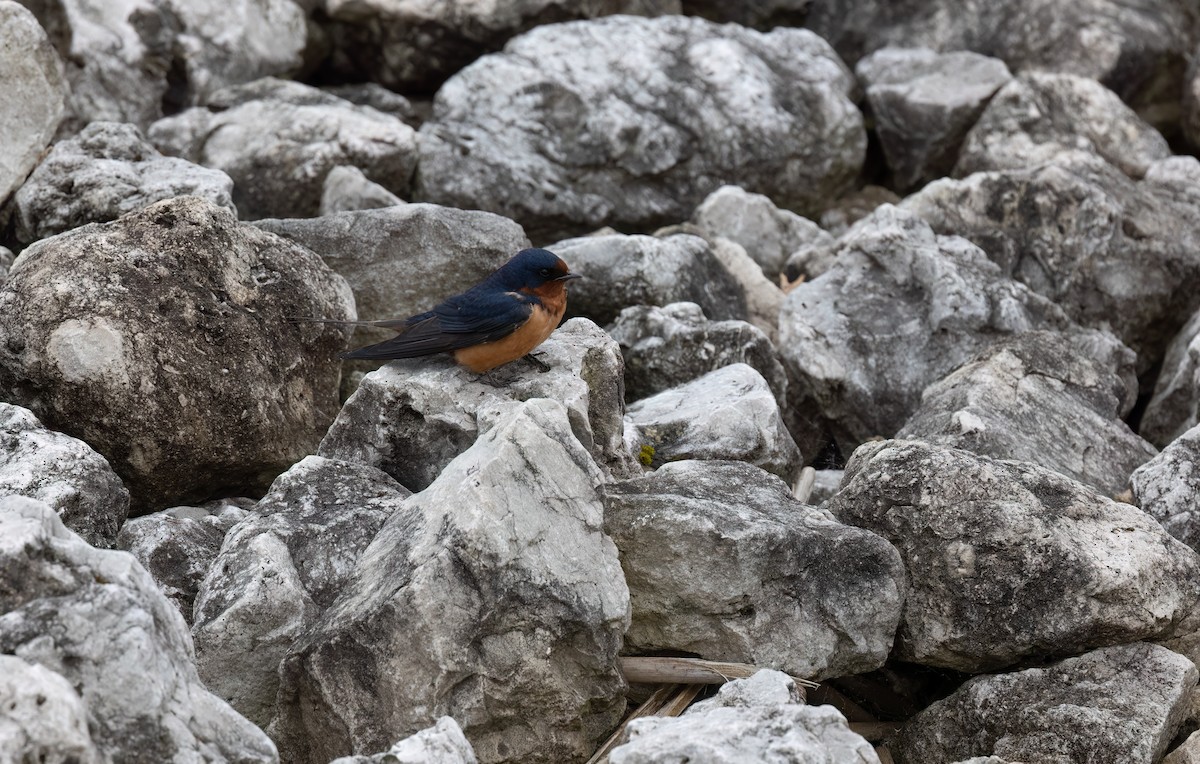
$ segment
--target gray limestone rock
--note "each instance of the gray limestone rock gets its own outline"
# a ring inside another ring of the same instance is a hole
[[[803,463],[803,456],[785,425],[777,402],[765,379],[754,368],[742,363],[732,363],[684,384],[637,401],[628,407],[627,418],[639,430],[641,447],[649,446],[653,451],[651,466],[657,467],[668,462],[688,459],[745,461],[791,482]]]
[[[353,84],[322,86],[322,90],[343,99],[362,106],[369,106],[379,111],[396,117],[416,127],[418,119],[417,108],[412,101],[402,95],[374,82],[364,82]]]
[[[775,340],[778,334],[778,319],[784,296],[778,280],[773,280],[764,275],[759,265],[740,244],[721,237],[717,237],[709,241],[713,254],[732,278],[738,291],[738,302],[744,302],[746,307],[744,314],[740,317],[764,331],[770,339]]]
[[[354,292],[358,315],[366,320],[401,318],[427,311],[443,299],[460,292],[480,281],[530,243],[519,225],[491,213],[455,209],[428,204],[409,204],[398,207],[341,213],[308,219],[275,219],[259,221],[255,225],[293,241],[321,255],[327,265],[345,278]],[[363,346],[395,337],[395,331],[378,327],[355,327],[354,344]]]
[[[1029,660],[1137,640],[1173,636],[1200,600],[1200,556],[1168,535],[1154,519],[1131,505],[1115,502],[1073,480],[1031,463],[1000,460],[916,441],[886,441],[862,445],[848,463],[841,490],[826,505],[841,521],[870,529],[892,542],[901,551],[910,582],[894,655],[901,660],[971,672],[994,670]]]
[[[1131,479],[1135,501],[1143,510],[1159,521],[1168,533],[1200,552],[1200,426],[1196,426],[1175,439],[1159,454],[1133,472]]]
[[[558,241],[548,247],[569,263],[573,271],[584,277],[571,285],[568,314],[585,316],[602,325],[612,322],[623,309],[636,305],[664,305],[682,301],[695,302],[711,319],[748,319],[747,299],[737,281],[713,250],[712,245],[701,237],[685,234],[672,234],[661,237],[641,235],[604,234]]]
[[[444,716],[437,723],[398,742],[386,752],[369,756],[359,755],[338,758],[329,764],[478,764],[474,752],[456,721],[452,717]]]
[[[285,759],[300,764],[323,764],[338,755],[382,750],[397,736],[414,733],[446,714],[459,720],[480,761],[538,764],[586,759],[625,714],[624,685],[615,661],[629,617],[629,599],[615,547],[603,532],[603,509],[595,488],[605,477],[573,433],[567,409],[555,401],[539,399],[494,408],[491,428],[467,451],[454,459],[428,488],[406,500],[386,522],[362,556],[352,583],[286,658],[280,670],[280,715],[271,729]]]
[[[1036,71],[1021,74],[998,91],[967,136],[954,171],[959,177],[978,172],[1028,168],[1052,162],[1058,154],[1070,150],[1094,153],[1130,177],[1141,178],[1152,164],[1172,154],[1162,135],[1122,102],[1118,95],[1092,79],[1069,74]]]
[[[768,762],[772,764],[807,764],[811,762],[842,762],[858,764],[879,764],[879,759],[869,742],[851,730],[842,714],[831,706],[808,706],[799,701],[790,677],[775,671],[763,670],[749,678],[726,683],[715,697],[695,704],[678,718],[652,716],[635,720],[629,726],[629,741],[613,750],[609,757],[610,764],[669,764],[676,762]]]
[[[686,219],[708,194],[728,182],[771,197],[778,205],[803,212],[818,209],[849,186],[862,165],[867,141],[860,114],[848,97],[854,79],[825,42],[805,29],[779,28],[765,34],[733,25],[719,26],[695,17],[669,16],[654,19],[616,16],[540,27],[510,41],[502,52],[483,57],[451,78],[436,94],[433,120],[422,125],[420,193],[427,200],[459,207],[488,209],[514,218],[539,239],[612,224],[641,230]]]
[[[789,256],[798,249],[825,243],[832,243],[833,238],[815,223],[789,210],[779,208],[766,196],[748,192],[738,186],[722,186],[705,198],[692,215],[691,221],[709,237],[721,237],[739,244],[761,267],[765,276],[777,281]]]
[[[909,189],[949,174],[955,165],[964,139],[995,93],[1013,77],[1002,61],[965,50],[939,54],[927,48],[884,48],[861,60],[855,71],[865,88],[866,99],[896,188]]]
[[[591,322],[580,318],[567,321],[539,349],[541,361],[551,367],[545,374],[523,359],[493,371],[492,385],[442,357],[394,361],[364,377],[354,395],[347,401],[319,447],[321,456],[369,465],[386,471],[404,485],[419,491],[431,484],[449,462],[473,444],[487,428],[488,412],[513,400],[552,398],[566,406],[574,435],[606,470],[622,477],[635,469],[624,440],[622,360],[615,342]]]
[[[1200,294],[1192,285],[1200,281],[1200,163],[1194,157],[1173,157],[1152,164],[1142,181],[1134,181],[1092,153],[1073,151],[1056,154],[1054,162],[1035,167],[975,174],[962,180],[938,180],[905,200],[902,207],[924,218],[938,234],[963,236],[982,248],[1003,272],[1056,303],[1077,322],[1085,326],[1108,329],[1138,354],[1138,373],[1145,373],[1162,355],[1169,340],[1200,305]]]
[[[0,101],[0,124],[5,138],[0,144],[0,204],[4,203],[37,164],[44,150],[52,140],[65,112],[65,100],[69,93],[60,61],[46,34],[33,14],[16,2],[0,0],[0,29],[4,30],[4,44],[0,48],[0,70],[3,74],[4,97]]]
[[[8,272],[15,258],[10,249],[0,246],[0,286],[7,278]]]
[[[88,713],[82,697],[65,677],[45,667],[12,655],[0,655],[0,760],[8,762],[44,762],[48,764],[99,764],[103,759],[88,731]]]
[[[160,592],[150,576],[129,553],[94,549],[65,528],[49,505],[22,497],[0,498],[0,654],[11,655],[61,674],[81,697],[88,731],[102,761],[201,761],[275,764],[278,760],[274,746],[265,734],[206,689],[194,670],[191,636],[176,608]]]
[[[1195,666],[1182,656],[1158,646],[1141,643],[1104,648],[1042,668],[1033,668],[1008,674],[982,676],[971,679],[950,696],[933,704],[907,722],[892,747],[899,764],[946,764],[975,755],[996,754],[1008,761],[1044,764],[1154,764],[1160,760],[1186,712],[1188,698],[1198,679]]]
[[[242,495],[264,489],[276,475],[315,448],[337,411],[340,364],[335,354],[345,347],[346,331],[339,327],[289,322],[294,314],[353,318],[353,300],[345,281],[305,248],[236,221],[230,212],[191,196],[155,204],[108,224],[86,226],[39,242],[23,251],[0,291],[0,397],[31,408],[46,425],[80,438],[104,455],[132,493],[134,515],[217,495]]]
[[[726,23],[730,22],[763,30],[769,30],[778,26],[803,26],[803,22],[809,11],[811,0],[754,0],[753,2],[731,3],[724,0],[682,0],[682,9],[684,14],[701,16],[714,21]]]
[[[424,2],[420,0],[325,0],[322,4],[329,20],[323,24],[331,37],[332,49],[328,67],[340,77],[365,78],[402,91],[431,90],[485,52],[500,48],[509,37],[542,24],[617,14],[655,15],[680,12],[679,0],[508,0],[504,2]]]
[[[1192,62],[1187,73],[1182,107],[1183,111],[1182,128],[1184,135],[1190,142],[1194,146],[1200,147],[1200,55],[1193,54]],[[1200,43],[1196,48],[1200,52]]]
[[[1162,760],[1162,764],[1200,764],[1200,731],[1193,733],[1180,745],[1176,748]]]
[[[374,467],[308,456],[279,477],[251,515],[230,529],[197,592],[193,630],[198,670],[207,687],[260,727],[267,727],[274,715],[280,662],[301,635],[350,583],[357,560],[381,526],[411,492]]]
[[[45,502],[57,512],[65,525],[95,547],[112,547],[128,512],[130,494],[105,459],[85,443],[62,433],[49,430],[28,409],[0,402],[0,496],[19,495]]]
[[[204,105],[155,122],[149,129],[150,140],[165,153],[226,172],[234,181],[234,202],[245,220],[272,217],[310,217],[318,213],[325,178],[335,166],[357,166],[371,179],[396,194],[406,195],[416,164],[417,144],[415,131],[396,117],[346,101],[301,83],[267,78],[218,92]]]
[[[797,409],[810,397],[832,422],[833,432],[845,454],[870,437],[893,435],[919,406],[921,391],[1000,338],[1033,329],[1065,329],[1070,323],[1059,308],[1020,284],[1006,278],[978,247],[959,237],[938,236],[918,216],[886,204],[839,239],[835,262],[822,276],[799,284],[787,294],[780,320],[780,350],[794,379],[790,394]]]
[[[1163,448],[1200,423],[1200,311],[1197,311],[1188,321],[1168,345],[1155,387],[1140,424],[1140,433],[1151,442]]]
[[[217,500],[201,506],[181,506],[131,519],[122,525],[115,546],[132,554],[152,576],[165,596],[178,608],[189,626],[192,622],[194,602],[201,583],[211,568],[227,532],[236,524],[253,513],[253,500]]]
[[[633,610],[633,620],[626,637],[626,651],[682,650],[710,659],[750,663],[814,679],[870,671],[882,665],[890,652],[904,597],[905,573],[896,549],[875,534],[835,522],[827,512],[794,500],[787,485],[774,476],[744,463],[683,461],[668,464],[648,475],[604,486],[605,528],[619,548]]]
[[[96,121],[89,125],[78,135],[56,143],[15,196],[17,238],[27,243],[93,222],[107,222],[158,201],[186,195],[196,196],[236,213],[231,197],[234,182],[223,172],[199,166],[178,158],[164,156],[146,141],[134,125]]]
[[[1135,355],[1106,332],[1080,330],[1068,333],[1035,331],[1021,334],[993,344],[974,359],[924,390],[920,406],[895,436],[966,450],[997,458],[1033,462],[1091,486],[1111,497],[1127,489],[1130,474],[1157,454],[1156,449],[1129,429],[1121,418],[1129,413],[1137,397],[1137,381],[1133,371]]]
[[[659,307],[642,305],[623,309],[607,332],[618,342],[625,364],[625,388],[627,400],[632,401],[681,385],[722,367],[735,363],[746,363],[762,375],[782,409],[787,403],[787,377],[779,353],[762,330],[744,321],[708,321],[699,305],[689,302],[678,302]]]
[[[341,212],[368,210],[390,207],[405,204],[405,201],[382,186],[368,179],[359,168],[351,166],[339,166],[333,168],[326,177],[323,185],[319,207],[319,216],[325,216]]]

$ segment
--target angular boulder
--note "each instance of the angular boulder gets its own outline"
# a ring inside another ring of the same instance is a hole
[[[326,177],[322,189],[318,215],[324,216],[340,212],[357,211],[384,208],[404,204],[404,200],[366,177],[359,168],[351,166],[339,166],[333,168]]]
[[[338,758],[329,764],[477,764],[478,761],[470,744],[453,718],[444,715],[437,723],[398,742],[386,752],[369,756],[361,755]]]
[[[1159,454],[1132,473],[1131,480],[1135,502],[1146,512],[1160,522],[1167,532],[1192,548],[1200,552],[1200,426],[1196,426],[1175,439]]]
[[[0,758],[9,762],[76,762],[80,764],[97,764],[103,759],[88,730],[88,713],[82,697],[65,677],[43,666],[12,655],[0,655]]]
[[[1151,442],[1161,447],[1166,446],[1200,423],[1200,311],[1197,311],[1187,322],[1167,346],[1164,359],[1151,397],[1147,405],[1140,424],[1140,433]]]
[[[353,318],[353,301],[346,283],[308,250],[257,229],[238,224],[230,212],[191,196],[157,203],[109,224],[85,226],[27,247],[0,289],[0,396],[31,408],[46,425],[80,438],[105,456],[131,492],[134,515],[219,495],[243,495],[264,489],[275,476],[314,449],[337,411],[340,364],[335,354],[346,346],[343,328],[289,322],[294,314]]]

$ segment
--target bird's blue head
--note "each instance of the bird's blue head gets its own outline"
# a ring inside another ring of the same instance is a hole
[[[499,279],[506,289],[533,291],[543,287],[547,284],[556,282],[564,284],[573,279],[580,278],[579,274],[571,273],[566,263],[554,253],[544,249],[531,248],[522,250],[495,272],[494,277]]]

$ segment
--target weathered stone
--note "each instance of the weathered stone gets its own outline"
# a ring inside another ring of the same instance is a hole
[[[411,492],[384,473],[372,467],[309,456],[280,476],[252,514],[229,531],[196,596],[194,634],[198,670],[206,685],[252,721],[265,728],[274,716],[280,663],[294,643],[347,586],[359,557],[381,526]]]
[[[552,244],[549,248],[569,263],[573,271],[584,277],[571,286],[568,314],[585,316],[602,325],[612,322],[623,309],[636,305],[664,305],[682,301],[695,302],[711,319],[747,319],[746,299],[736,281],[705,239],[687,234],[676,234],[660,237],[637,235],[608,234],[571,239]]]
[[[1200,764],[1200,731],[1193,733],[1180,745],[1162,760],[1162,764]]]
[[[201,583],[213,564],[226,534],[233,526],[252,513],[253,500],[217,500],[198,507],[181,506],[131,519],[123,524],[117,537],[116,547],[132,554],[152,576],[165,596],[177,607],[188,624],[192,623],[194,602]]]
[[[938,701],[907,722],[892,748],[902,763],[943,764],[975,755],[997,754],[1005,760],[1043,764],[1077,764],[1084,761],[1099,764],[1153,764],[1159,761],[1185,714],[1189,695],[1197,680],[1197,669],[1185,658],[1162,647],[1142,643],[1105,648],[1043,668],[972,678],[947,699]]]
[[[739,316],[764,331],[773,342],[778,337],[778,319],[785,295],[778,282],[767,278],[762,272],[759,264],[750,257],[741,245],[722,237],[717,237],[709,241],[713,254],[732,278],[738,290],[738,300],[746,305],[744,316]]]
[[[1135,500],[1142,509],[1161,523],[1168,533],[1200,552],[1200,426],[1196,426],[1175,439],[1159,454],[1133,472],[1131,479]]]
[[[280,714],[272,730],[287,761],[322,763],[349,752],[380,751],[399,735],[411,734],[447,714],[460,721],[481,762],[559,762],[585,759],[624,714],[623,684],[615,660],[629,617],[629,602],[615,547],[603,532],[603,508],[594,488],[605,479],[588,452],[575,438],[567,411],[557,402],[540,399],[506,405],[494,413],[493,426],[467,451],[451,462],[431,486],[407,500],[386,522],[360,560],[354,581],[297,646],[281,666]]]
[[[1018,283],[1008,280],[981,250],[962,238],[935,235],[928,225],[910,213],[886,204],[841,237],[833,266],[820,277],[799,284],[788,293],[780,319],[780,350],[793,375],[792,400],[814,399],[832,423],[834,434],[845,454],[870,437],[893,435],[918,407],[923,388],[942,377],[1003,336],[1041,328],[1063,329],[1070,323],[1057,307]]]
[[[812,490],[806,502],[815,506],[822,506],[840,490],[841,483],[844,477],[844,470],[836,469],[825,469],[823,470],[816,470]]]
[[[233,199],[244,220],[271,217],[311,217],[318,213],[325,177],[336,166],[357,166],[371,179],[396,194],[407,194],[416,162],[416,132],[401,120],[368,107],[362,107],[300,83],[267,78],[244,85],[228,88],[213,95],[207,104],[155,122],[149,129],[150,139],[162,152],[226,172],[234,180]]]
[[[841,490],[826,505],[840,520],[872,530],[895,544],[905,562],[910,582],[894,655],[902,660],[972,672],[992,670],[1029,660],[1142,639],[1172,636],[1200,600],[1200,556],[1170,536],[1149,516],[1130,505],[1116,502],[1064,476],[1030,463],[1005,461],[914,441],[887,441],[862,445],[848,463]]]
[[[339,166],[333,168],[326,177],[323,185],[319,208],[320,217],[342,212],[377,209],[405,204],[405,201],[382,186],[368,179],[359,168],[351,166]]]
[[[1200,293],[1191,285],[1200,281],[1200,178],[1200,163],[1194,157],[1175,157],[1152,164],[1141,182],[1133,181],[1093,154],[1076,151],[1059,153],[1053,163],[1031,168],[974,174],[963,180],[938,180],[905,200],[902,207],[925,218],[937,233],[962,235],[982,248],[1004,273],[1050,299],[1083,326],[1108,329],[1138,354],[1138,373],[1147,372],[1162,355],[1169,340],[1200,305]]]
[[[4,33],[3,45],[0,49],[0,70],[3,74],[4,97],[0,101],[0,131],[5,136],[0,145],[0,204],[4,203],[21,184],[38,162],[43,151],[50,143],[64,115],[66,98],[69,92],[60,61],[44,31],[33,14],[17,3],[6,0],[0,0],[0,28]]]
[[[858,764],[879,764],[879,759],[869,742],[849,729],[845,718],[831,706],[808,706],[799,701],[791,679],[779,672],[764,670],[747,679],[737,680],[724,685],[715,697],[695,704],[678,718],[652,716],[635,720],[629,726],[629,742],[614,749],[609,756],[611,764],[667,764],[671,762],[770,762],[774,764],[804,764],[808,762],[854,762]]]
[[[15,258],[12,251],[0,245],[0,286],[7,278],[8,272]]]
[[[566,406],[575,436],[590,451],[600,465],[620,478],[635,470],[624,440],[622,359],[614,341],[588,320],[574,319],[564,324],[539,349],[539,359],[552,369],[542,374],[524,359],[492,372],[503,386],[490,385],[443,357],[395,361],[365,376],[354,394],[345,404],[318,450],[321,456],[369,465],[386,471],[404,485],[420,491],[430,484],[450,461],[471,446],[487,427],[488,412],[509,401],[551,397]]]
[[[336,214],[312,219],[264,220],[256,223],[260,228],[280,235],[318,253],[329,266],[345,278],[354,292],[358,315],[369,320],[407,317],[430,309],[441,300],[459,292],[480,281],[530,243],[519,225],[491,213],[455,209],[427,204],[410,204],[399,207]],[[357,346],[377,343],[395,336],[395,331],[378,327],[356,326],[353,343]]]
[[[1141,420],[1140,431],[1143,436],[1160,447],[1166,446],[1200,423],[1200,311],[1197,311],[1188,321],[1168,345],[1153,393]]]
[[[27,409],[0,402],[0,496],[19,495],[45,502],[57,512],[66,526],[83,537],[90,545],[101,547],[112,547],[128,511],[130,500],[128,491],[103,457],[82,441],[48,429]]]
[[[341,78],[369,79],[399,90],[427,89],[431,91],[484,52],[500,48],[508,38],[542,24],[614,14],[655,15],[680,12],[679,0],[510,0],[500,3],[456,2],[429,3],[418,0],[325,0],[323,5],[330,21],[324,24],[331,37],[333,49],[327,66]]]
[[[102,759],[88,731],[88,713],[82,698],[64,677],[45,667],[11,655],[0,655],[0,759],[9,762],[28,762],[98,764]]]
[[[733,25],[719,26],[695,17],[669,16],[653,19],[617,16],[539,27],[509,42],[503,52],[483,57],[451,78],[436,94],[433,120],[422,125],[420,191],[424,199],[458,207],[488,209],[514,218],[540,239],[612,224],[642,230],[686,219],[706,195],[728,182],[771,197],[779,205],[803,212],[816,210],[847,188],[862,166],[866,144],[861,116],[848,97],[854,78],[824,41],[804,29],[779,28],[765,34]]]
[[[362,82],[364,83],[324,86],[322,90],[340,98],[362,106],[369,106],[379,111],[396,117],[416,127],[417,109],[413,102],[402,95],[374,82]]]
[[[353,301],[346,283],[308,250],[250,226],[239,225],[230,212],[191,196],[160,202],[108,224],[87,226],[41,241],[24,250],[0,291],[0,396],[31,408],[46,425],[78,437],[104,455],[129,488],[136,514],[218,495],[243,495],[264,489],[276,475],[314,448],[337,412],[340,365],[335,354],[345,347],[346,331],[336,327],[288,322],[295,313],[353,318]]]
[[[474,752],[458,724],[450,717],[444,716],[434,725],[398,742],[386,752],[369,756],[352,756],[339,758],[329,764],[478,764]]]
[[[204,688],[194,670],[191,639],[179,612],[158,590],[150,575],[127,553],[95,549],[67,530],[49,506],[23,497],[0,498],[0,654],[12,655],[61,674],[82,698],[87,717],[87,730],[103,761],[139,762],[196,761],[278,762],[275,747],[265,734]]]
[[[1151,445],[1131,431],[1121,418],[1129,413],[1137,398],[1137,381],[1133,371],[1135,355],[1105,331],[1083,330],[1067,333],[1032,331],[997,342],[971,361],[924,390],[921,405],[896,436],[962,449],[989,456],[1036,463],[1089,485],[1112,497],[1127,489],[1130,474],[1158,453]]]
[[[967,136],[954,171],[959,177],[982,171],[1013,170],[1039,166],[1054,160],[1057,155],[1069,150],[1094,153],[1132,178],[1141,178],[1152,164],[1171,155],[1167,142],[1159,132],[1145,122],[1114,93],[1093,79],[1067,74],[1034,71],[1022,74],[999,90]]]
[[[626,651],[683,650],[710,659],[751,663],[814,679],[869,671],[882,666],[891,649],[903,599],[906,578],[897,551],[875,534],[835,522],[826,512],[794,501],[786,483],[745,463],[682,461],[665,465],[652,474],[604,486],[605,528],[619,548],[633,608],[633,621],[626,635]]]
[[[786,406],[787,377],[778,352],[762,330],[744,321],[708,321],[699,305],[689,302],[679,302],[663,306],[635,306],[622,310],[608,330],[620,347],[625,363],[625,388],[627,400],[632,401],[681,385],[732,363],[747,363],[761,374],[773,392],[781,408]]]
[[[762,375],[746,364],[735,363],[715,370],[682,385],[637,401],[629,406],[626,416],[639,430],[641,445],[653,448],[652,467],[684,459],[744,461],[791,481],[803,463],[803,457],[784,424],[777,401]]]
[[[682,0],[683,14],[701,16],[717,22],[729,22],[765,30],[769,30],[779,26],[802,26],[812,0],[758,0],[748,3],[731,3],[724,0]]]
[[[197,196],[236,213],[231,197],[233,182],[224,172],[201,167],[181,159],[164,156],[146,141],[134,125],[104,122],[89,124],[78,136],[57,142],[15,196],[17,238],[27,243],[93,222],[107,222],[158,201],[186,195]]]
[[[967,51],[940,54],[926,48],[883,48],[859,62],[855,71],[863,84],[877,134],[896,187],[910,189],[936,178],[948,175],[954,167],[964,138],[983,112],[988,100],[1013,77],[1002,61]]]
[[[761,267],[764,274],[776,281],[788,257],[798,249],[818,243],[832,242],[832,237],[815,223],[791,211],[778,208],[768,197],[748,192],[736,186],[722,186],[707,197],[696,209],[691,221],[709,236],[726,238],[740,245]]]
[[[1182,128],[1184,135],[1192,145],[1200,147],[1200,55],[1193,54],[1192,61],[1186,76],[1183,103]],[[1200,52],[1200,43],[1196,48]]]

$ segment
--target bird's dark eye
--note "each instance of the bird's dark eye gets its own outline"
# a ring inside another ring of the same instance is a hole
[[[544,268],[539,270],[539,275],[545,278],[550,278],[553,274],[552,270],[548,268]]]

